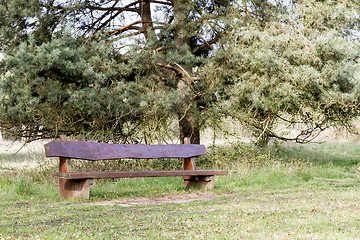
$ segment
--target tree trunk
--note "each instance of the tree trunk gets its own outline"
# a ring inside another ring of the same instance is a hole
[[[140,2],[140,13],[142,24],[141,32],[143,33],[146,39],[148,39],[150,38],[149,29],[152,29],[153,27],[151,13],[150,0],[144,0]]]
[[[193,100],[192,91],[189,85],[192,82],[183,75],[179,80],[177,90],[181,98],[181,103],[179,114],[179,118],[180,142],[184,144],[184,138],[189,137],[192,144],[200,144],[200,126],[197,113],[196,104]],[[190,2],[189,0],[177,0],[173,1],[175,26],[174,33],[174,37],[176,48],[181,55],[186,53],[182,53],[184,47],[190,45],[190,41],[188,36],[184,36],[179,33],[183,30],[188,20],[187,17],[187,12],[186,8],[189,6]],[[191,73],[191,66],[181,65],[182,68],[189,73]]]
[[[185,117],[184,118],[179,120],[180,138],[181,143],[184,144],[184,139],[185,137],[189,137],[192,144],[200,144],[200,129],[199,122],[191,116],[185,115]]]

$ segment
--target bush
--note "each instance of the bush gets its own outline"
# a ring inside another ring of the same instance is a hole
[[[264,165],[268,163],[273,163],[280,160],[275,157],[274,153],[275,148],[261,148],[257,147],[253,144],[246,143],[240,142],[235,142],[225,146],[218,145],[214,145],[209,148],[208,155],[200,157],[199,162],[198,160],[197,165],[206,168],[213,168],[236,169],[241,168],[245,166],[250,167],[260,166]]]

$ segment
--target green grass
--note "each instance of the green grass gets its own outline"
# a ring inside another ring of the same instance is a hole
[[[123,207],[118,205],[102,206],[85,204],[81,202],[17,202],[0,204],[3,210],[0,214],[1,233],[0,238],[23,239],[168,239],[283,239],[355,239],[359,238],[360,214],[359,208],[357,204],[360,191],[356,188],[319,188],[315,189],[281,189],[277,190],[265,189],[248,190],[237,192],[230,196],[220,197],[210,201],[197,201],[185,203]]]
[[[120,179],[113,182],[109,181],[97,183],[91,189],[91,199],[112,199],[121,197],[150,196],[157,196],[161,195],[165,193],[173,193],[171,194],[181,193],[185,192],[183,185],[183,179],[176,177],[168,177],[164,178],[149,178],[127,179]]]
[[[287,158],[291,157],[293,158],[306,159],[316,165],[331,165],[341,167],[353,167],[360,163],[360,147],[358,142],[340,142],[338,143],[318,143],[301,145],[291,144],[287,147],[282,147],[279,149],[278,156]]]
[[[216,147],[207,157],[198,160],[200,168],[224,168],[230,171],[230,175],[216,177],[213,199],[199,200],[187,202],[155,204],[155,198],[173,196],[172,199],[184,199],[193,194],[202,195],[202,191],[187,191],[183,189],[183,182],[181,178],[156,178],[122,179],[114,181],[96,181],[90,192],[90,200],[60,200],[57,194],[57,180],[50,176],[57,166],[42,166],[38,171],[31,169],[20,169],[14,172],[8,171],[0,176],[0,239],[341,239],[359,239],[360,217],[358,202],[360,194],[360,175],[357,169],[360,162],[360,147],[355,143],[344,143],[282,146],[268,149],[257,149],[251,145],[238,143],[228,147]],[[92,203],[107,200],[127,201],[131,202],[133,198],[141,200],[145,197],[148,204],[130,206],[118,205],[96,205]]]

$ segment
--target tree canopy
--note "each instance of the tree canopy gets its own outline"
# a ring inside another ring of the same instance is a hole
[[[0,48],[6,55],[0,66],[0,123],[1,129],[19,137],[26,137],[31,140],[64,134],[101,136],[105,140],[123,142],[146,142],[155,139],[162,141],[179,131],[180,140],[189,135],[193,143],[200,143],[200,130],[210,122],[221,125],[221,121],[230,117],[245,123],[261,138],[273,137],[301,142],[309,140],[319,132],[330,126],[349,126],[353,117],[359,116],[359,88],[360,80],[359,49],[360,4],[356,1],[293,1],[167,0],[140,0],[136,1],[100,0],[57,1],[53,0],[1,0],[0,5]],[[276,131],[278,122],[286,123],[290,127],[296,126],[300,129],[295,137],[285,137]]]

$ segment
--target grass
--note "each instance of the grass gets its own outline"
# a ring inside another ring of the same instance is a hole
[[[153,204],[152,198],[173,196],[185,199],[192,194],[202,195],[202,191],[184,191],[182,178],[157,178],[123,179],[116,181],[97,181],[90,194],[91,200],[60,200],[57,195],[56,181],[48,174],[55,169],[51,166],[42,166],[39,171],[21,169],[0,176],[0,239],[341,239],[359,239],[360,221],[360,210],[358,205],[360,176],[357,169],[360,162],[360,147],[355,143],[347,143],[279,146],[260,150],[250,145],[240,143],[227,147],[215,147],[206,159],[199,159],[199,165],[203,168],[225,168],[231,171],[228,176],[217,176],[212,199],[175,203]],[[92,203],[105,200],[123,200],[146,197],[149,204],[126,206],[117,204],[109,205],[96,205]]]
[[[281,148],[279,155],[280,157],[284,157],[286,158],[291,156],[293,158],[307,159],[316,165],[329,165],[341,167],[352,167],[360,163],[360,148],[358,142],[339,142],[337,143],[317,143],[306,145],[302,145],[290,144],[286,147]]]
[[[105,206],[89,205],[82,202],[30,202],[0,203],[5,211],[0,212],[1,226],[0,237],[15,239],[147,239],[274,239],[355,239],[359,237],[360,210],[357,204],[359,192],[356,188],[329,189],[287,189],[271,190],[267,189],[238,192],[230,196],[222,197],[209,201],[197,201],[178,204],[150,205],[125,207],[116,205]]]

